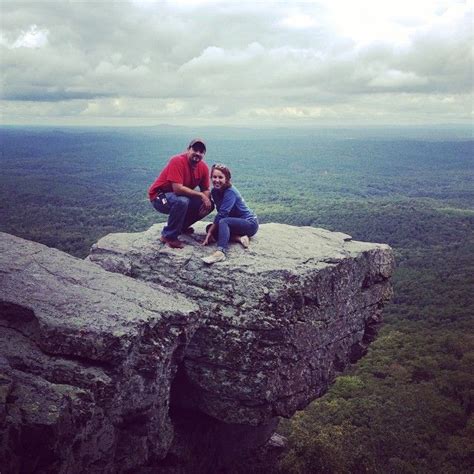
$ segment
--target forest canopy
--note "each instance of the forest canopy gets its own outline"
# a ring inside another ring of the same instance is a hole
[[[335,131],[293,135],[277,133],[248,134],[216,133],[208,140],[207,162],[224,162],[232,168],[233,180],[261,221],[320,227],[352,234],[353,239],[388,243],[395,249],[397,268],[393,280],[395,297],[385,310],[385,325],[366,357],[339,378],[326,395],[279,426],[289,441],[289,449],[280,466],[281,472],[306,473],[379,472],[419,472],[471,473],[474,467],[474,325],[473,321],[474,237],[473,140],[465,139],[410,138],[381,133],[365,134]],[[191,135],[160,133],[160,129],[27,129],[1,128],[0,230],[64,250],[78,257],[85,257],[91,245],[106,233],[141,231],[166,218],[153,210],[145,192],[169,157],[183,150]]]

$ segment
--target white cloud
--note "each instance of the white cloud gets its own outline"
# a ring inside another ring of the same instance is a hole
[[[64,113],[71,121],[103,118],[103,122],[136,120],[144,122],[193,123],[197,120],[245,124],[310,123],[317,120],[338,123],[373,117],[375,122],[421,121],[465,120],[470,114],[472,99],[472,9],[468,1],[446,0],[360,0],[356,2],[346,0],[285,2],[217,1],[179,1],[64,2],[55,0],[11,2],[7,0],[2,6],[1,61],[1,91],[7,111],[3,115],[3,121],[34,120],[38,115],[56,117]],[[428,117],[424,103],[430,104]]]
[[[429,80],[426,78],[421,78],[411,71],[407,73],[402,71],[396,70],[388,70],[368,81],[370,86],[383,88],[396,89],[402,88],[408,86],[418,86],[426,84]]]
[[[437,28],[455,24],[463,19],[470,9],[468,1],[444,0],[399,0],[395,1],[381,0],[359,0],[355,2],[344,0],[333,0],[329,5],[330,15],[337,34],[346,35],[352,39],[359,45],[367,45],[374,41],[389,42],[395,45],[405,45],[410,43],[411,38],[419,32],[427,28]]]
[[[294,14],[285,18],[280,21],[280,25],[290,28],[301,29],[314,27],[318,25],[316,19],[309,15],[303,14]]]
[[[1,38],[0,44],[5,46],[10,49],[19,48],[30,48],[34,49],[43,47],[48,44],[48,37],[49,31],[46,29],[38,29],[38,25],[32,24],[27,31],[22,31],[13,43],[9,43],[7,39],[2,35]]]

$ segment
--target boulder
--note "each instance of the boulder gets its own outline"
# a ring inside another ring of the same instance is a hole
[[[285,445],[275,432],[279,416],[288,417],[324,393],[339,372],[364,354],[380,323],[383,304],[391,295],[390,277],[394,266],[393,252],[387,245],[356,242],[349,235],[308,227],[264,223],[248,249],[232,243],[227,260],[208,267],[201,258],[215,250],[201,245],[205,223],[197,223],[194,234],[181,237],[187,246],[174,250],[160,243],[161,223],[142,233],[110,234],[95,244],[85,262],[53,249],[0,233],[0,417],[2,429],[0,457],[8,460],[2,472],[113,472],[154,473],[219,472],[253,458],[261,465]]]
[[[244,425],[258,427],[275,426],[275,417],[289,417],[325,392],[337,373],[362,356],[375,336],[381,320],[383,304],[393,295],[389,280],[394,268],[393,251],[386,245],[353,241],[349,235],[310,227],[297,227],[280,224],[263,224],[248,249],[232,244],[226,261],[209,266],[200,259],[215,250],[200,244],[205,234],[205,223],[198,223],[194,234],[180,237],[186,244],[183,249],[171,249],[158,241],[163,224],[157,224],[141,234],[109,234],[94,245],[88,258],[109,271],[123,273],[135,279],[159,284],[187,296],[199,305],[205,321],[196,331],[187,349],[174,386],[172,402],[176,408],[175,413],[193,412],[206,415],[209,419],[225,423],[227,427]]]
[[[185,348],[199,324],[201,314],[197,305],[185,298],[157,285],[149,285],[118,274],[112,274],[95,265],[50,248],[0,232],[0,458],[2,462],[1,473],[116,473],[142,465],[148,459],[165,457],[173,440],[173,430],[169,414],[170,388]]]

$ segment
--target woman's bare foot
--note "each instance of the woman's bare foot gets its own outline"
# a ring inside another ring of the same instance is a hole
[[[239,243],[246,249],[249,247],[250,243],[249,237],[246,235],[242,235],[244,236],[235,236],[235,241]]]

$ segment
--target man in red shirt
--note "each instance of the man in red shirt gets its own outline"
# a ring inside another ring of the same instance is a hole
[[[210,187],[209,168],[203,160],[206,152],[206,145],[202,139],[195,139],[190,142],[186,152],[172,157],[151,186],[148,191],[149,198],[156,211],[169,215],[167,225],[163,228],[160,240],[173,248],[183,248],[184,244],[177,237],[182,233],[192,233],[193,229],[189,226],[211,213],[214,207],[210,198]]]

